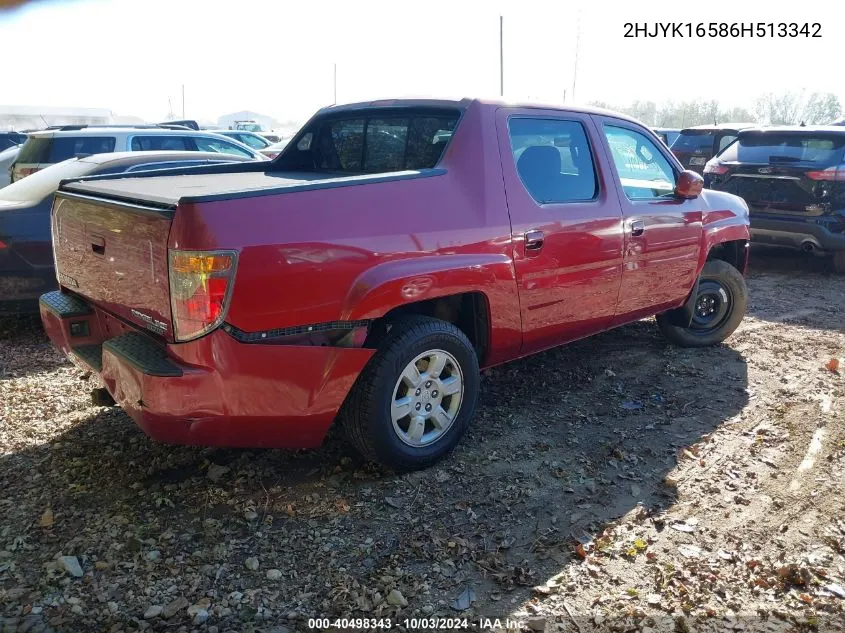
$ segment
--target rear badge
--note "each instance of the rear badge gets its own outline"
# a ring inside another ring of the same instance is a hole
[[[131,314],[144,322],[147,328],[155,332],[162,333],[167,332],[168,326],[163,322],[159,321],[148,315],[140,312],[134,309],[131,309]]]
[[[773,171],[773,169],[769,167],[763,167],[758,169],[758,173],[763,174],[771,174]]]

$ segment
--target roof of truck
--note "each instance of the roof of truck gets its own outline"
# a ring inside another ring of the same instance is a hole
[[[526,109],[557,110],[557,111],[583,113],[614,117],[625,120],[639,122],[635,119],[619,112],[597,107],[584,105],[573,105],[510,101],[478,98],[448,99],[406,98],[386,99],[327,106],[319,110],[318,114],[333,112],[340,112],[374,108],[424,108],[428,107],[439,108],[453,108],[465,111],[472,103],[490,107],[504,107]]]

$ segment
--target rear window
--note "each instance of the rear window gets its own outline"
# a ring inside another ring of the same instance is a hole
[[[278,168],[358,173],[375,173],[432,168],[437,164],[456,127],[459,116],[458,111],[445,113],[429,114],[403,114],[361,113],[349,118],[317,121],[294,146],[279,159]]]
[[[34,163],[38,164],[49,163],[55,163],[76,157],[101,153],[109,153],[114,151],[116,141],[114,137],[30,137],[23,146],[16,162],[25,164]]]
[[[682,131],[672,144],[670,149],[676,150],[693,152],[697,150],[707,151],[712,149],[715,134],[710,131]]]
[[[816,136],[800,134],[756,133],[741,135],[736,143],[726,148],[719,158],[724,162],[732,162],[766,164],[782,162],[787,163],[798,162],[822,165],[837,165],[841,162],[845,145],[845,136]]]
[[[132,139],[131,146],[132,151],[169,150],[179,151],[192,150],[195,148],[189,145],[185,137],[157,135],[152,135],[148,136],[136,136]]]

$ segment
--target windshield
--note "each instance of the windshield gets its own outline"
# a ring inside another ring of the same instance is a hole
[[[98,165],[93,163],[82,162],[74,158],[50,166],[0,189],[0,200],[14,202],[39,202],[48,196],[54,193],[62,179],[71,178],[87,175],[95,171]]]
[[[800,162],[828,166],[837,165],[841,162],[845,145],[845,135],[821,135],[762,132],[741,135],[738,141],[726,148],[719,157],[722,162],[755,163],[759,164]]]

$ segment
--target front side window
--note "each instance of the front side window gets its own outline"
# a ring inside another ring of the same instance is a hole
[[[247,151],[231,142],[221,139],[206,137],[196,137],[192,140],[195,140],[197,151],[214,152],[226,154],[232,154],[252,158],[251,154]]]
[[[251,134],[246,134],[242,135],[239,135],[238,140],[250,147],[259,150],[269,146],[270,142],[266,140],[259,136]]]
[[[508,127],[513,156],[519,176],[532,198],[540,204],[585,201],[595,199],[597,192],[597,182],[591,150],[583,126],[580,122],[554,119],[524,118],[511,118]]]
[[[671,165],[651,140],[643,134],[627,128],[605,125],[604,131],[624,193],[630,200],[663,198],[673,196],[675,187],[675,172]]]

